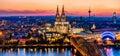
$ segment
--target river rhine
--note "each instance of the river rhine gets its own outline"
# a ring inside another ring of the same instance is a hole
[[[6,48],[4,49],[0,49],[0,56],[82,56],[78,54],[81,54],[77,52],[76,49],[70,48],[41,48],[43,49],[39,48]],[[105,49],[107,56],[119,56],[120,54],[120,49],[111,48],[107,48]],[[77,54],[76,55],[76,53],[77,53]]]

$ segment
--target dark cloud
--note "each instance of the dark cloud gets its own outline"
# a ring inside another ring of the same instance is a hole
[[[6,15],[4,16],[9,15],[13,15],[11,16],[16,15],[55,15],[56,11],[50,10],[0,10],[0,17],[2,15]],[[66,14],[69,15],[76,15],[78,14],[67,12],[69,11],[65,11]],[[60,13],[61,13],[61,12],[60,11]]]
[[[66,15],[74,15],[79,16],[80,14],[79,13],[71,12],[65,11]]]
[[[18,10],[0,10],[0,14],[4,14],[8,13],[12,14],[16,13],[14,14],[22,14],[20,13],[24,14],[35,13],[55,13],[51,10],[47,10],[49,11],[43,10],[33,10],[35,11],[29,10],[20,10],[22,11]]]

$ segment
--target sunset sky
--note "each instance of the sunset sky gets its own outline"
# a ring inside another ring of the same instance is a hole
[[[117,12],[117,15],[120,16],[120,0],[0,0],[0,16],[9,16],[24,15],[28,16],[32,15],[30,16],[38,15],[36,16],[41,15],[55,15],[57,5],[59,5],[59,9],[61,12],[62,6],[63,5],[64,5],[66,13],[66,15],[72,15],[87,16],[88,14],[88,10],[90,6],[92,13],[92,15],[101,16],[112,16],[112,15],[114,11]]]

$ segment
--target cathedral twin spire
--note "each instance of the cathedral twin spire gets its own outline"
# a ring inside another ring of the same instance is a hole
[[[58,22],[62,21],[63,22],[67,21],[66,20],[64,9],[64,4],[62,8],[61,19],[60,18],[59,9],[57,5],[56,17],[56,21]]]

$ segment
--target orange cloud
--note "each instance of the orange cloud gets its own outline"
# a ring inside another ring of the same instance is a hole
[[[34,13],[28,13],[31,14],[36,14],[47,15],[45,14],[50,15],[54,15],[52,14],[56,12],[55,9],[56,11],[56,6],[59,5],[59,9],[61,12],[61,8],[64,3],[65,9],[66,12],[67,10],[67,15],[74,15],[72,14],[77,15],[86,15],[86,16],[88,15],[88,11],[89,7],[91,8],[92,12],[92,14],[95,14],[99,16],[100,15],[110,15],[108,16],[113,15],[111,14],[115,11],[119,14],[120,14],[120,10],[119,12],[120,7],[119,2],[120,4],[120,0],[1,0],[0,3],[0,10],[11,10],[12,12],[10,13],[13,13],[12,9],[13,10],[19,11],[23,11],[18,13],[19,14],[23,14],[21,13],[25,14],[23,13],[29,14],[25,12],[28,12],[26,11],[33,12],[34,10]],[[36,13],[35,12],[36,10],[40,10],[37,12],[40,12],[40,13]],[[41,14],[41,12],[41,11],[45,11],[43,12]],[[3,13],[2,11],[1,15]],[[9,13],[8,11],[7,13]]]

